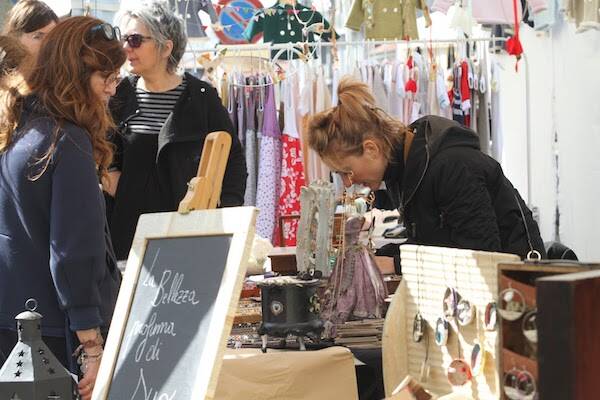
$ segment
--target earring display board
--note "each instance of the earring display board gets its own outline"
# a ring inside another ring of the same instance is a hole
[[[383,348],[384,380],[387,397],[408,374],[421,383],[425,389],[438,396],[453,393],[459,393],[477,399],[500,398],[499,368],[499,339],[497,330],[485,330],[484,317],[486,307],[496,299],[498,287],[498,263],[516,262],[520,259],[515,255],[458,249],[410,245],[402,245],[401,250],[403,280],[395,294],[384,325]],[[449,309],[456,309],[460,303],[456,317],[450,317]],[[472,352],[477,355],[476,361],[470,369]],[[416,329],[419,325],[424,328],[420,331]],[[450,383],[448,371],[451,379],[456,386]],[[440,328],[436,337],[436,328]],[[477,351],[477,344],[482,351]]]
[[[538,368],[538,332],[536,320],[538,316],[538,306],[537,279],[599,269],[600,264],[591,264],[562,260],[543,260],[536,262],[503,263],[498,266],[499,282],[498,294],[499,322],[501,335],[500,344],[502,355],[500,361],[503,387],[502,394],[504,399],[517,398],[533,398],[540,387]],[[551,332],[544,332],[551,337],[559,331],[560,325],[555,325]],[[555,310],[544,310],[544,312],[554,315]],[[566,368],[565,365],[558,368]]]
[[[209,399],[214,394],[227,340],[235,315],[253,239],[257,210],[251,206],[211,210],[193,211],[185,215],[173,212],[167,213],[144,214],[140,217],[114,313],[92,399]]]

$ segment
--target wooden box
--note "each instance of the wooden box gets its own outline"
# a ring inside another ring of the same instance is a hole
[[[590,271],[543,278],[537,281],[537,295],[538,313],[537,317],[538,337],[539,398],[546,400],[561,400],[565,399],[580,400],[598,398],[598,391],[600,375],[600,314],[598,310],[600,303],[600,270]]]
[[[275,247],[269,255],[271,262],[271,268],[273,272],[279,273],[283,275],[296,275],[297,273],[296,251],[296,247]]]
[[[502,263],[498,267],[498,294],[506,289],[511,288],[518,290],[524,297],[526,308],[526,312],[538,309],[537,319],[539,323],[540,307],[538,303],[537,284],[538,280],[549,277],[568,274],[600,268],[600,264],[588,264],[576,262],[557,260],[547,260],[539,262]],[[523,333],[523,316],[514,321],[503,320],[498,315],[500,323],[501,370],[503,374],[515,369],[528,371],[535,379],[539,389],[539,376],[538,353],[539,347],[528,342]],[[538,324],[538,335],[543,335],[542,331],[550,328],[541,328]],[[554,330],[543,332],[549,335],[554,335]],[[544,310],[549,313],[553,310]],[[566,399],[571,397],[564,397],[560,399]],[[545,400],[547,397],[540,397]],[[504,377],[499,377],[503,381]]]

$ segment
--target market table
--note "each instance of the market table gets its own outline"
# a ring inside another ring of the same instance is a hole
[[[224,359],[214,399],[223,400],[327,400],[333,399],[358,400],[358,392],[354,358],[351,351],[344,347],[336,346],[320,350],[310,351],[293,351],[271,350],[264,354],[258,349],[227,349]]]

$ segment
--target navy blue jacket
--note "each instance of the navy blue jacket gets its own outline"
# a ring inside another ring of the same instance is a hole
[[[35,298],[39,304],[37,311],[43,315],[42,324],[43,334],[49,336],[65,336],[67,325],[72,331],[109,325],[120,283],[120,273],[106,251],[112,251],[107,231],[103,196],[100,192],[90,137],[85,130],[67,122],[58,132],[55,122],[41,111],[40,107],[29,101],[23,113],[20,125],[9,148],[0,154],[0,329],[15,329],[15,316],[24,309],[26,299]],[[35,180],[45,165],[37,162],[48,150],[55,137],[57,144],[46,170]]]

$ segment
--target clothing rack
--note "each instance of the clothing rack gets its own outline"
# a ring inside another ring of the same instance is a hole
[[[406,46],[438,44],[467,44],[484,42],[506,42],[509,38],[491,36],[489,37],[442,39],[398,40],[375,40],[353,41],[336,41],[335,44],[331,42],[313,42],[309,43],[305,42],[276,44],[250,45],[221,45],[214,49],[198,49],[193,53],[200,53],[213,52],[225,49],[229,52],[242,51],[250,51],[279,50],[279,54],[286,50],[292,51],[306,45],[317,48],[341,47],[352,46],[402,45]],[[529,66],[526,54],[522,53],[522,58],[524,66],[525,80],[526,124],[526,153],[527,175],[527,202],[531,209],[533,206],[531,160],[532,138],[531,131],[530,108],[530,89]]]
[[[440,44],[457,44],[483,42],[505,42],[509,39],[502,37],[492,37],[467,38],[418,40],[375,40],[353,41],[336,41],[335,46],[345,47],[346,46],[393,45],[413,45]],[[272,50],[284,50],[301,46],[308,45],[312,47],[334,47],[334,42],[327,42],[319,41],[317,42],[306,42],[288,43],[274,44],[248,45],[244,44],[238,45],[220,45],[216,48],[210,49],[195,49],[195,52],[201,53],[212,52],[223,49],[232,50],[249,51]]]

